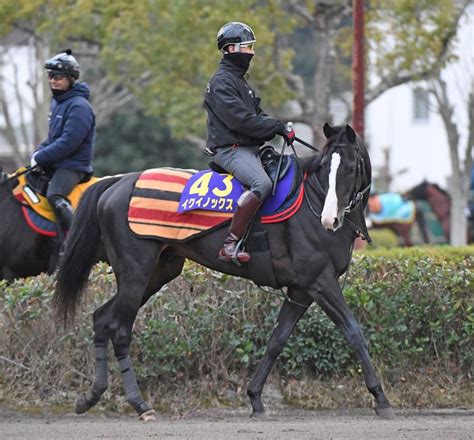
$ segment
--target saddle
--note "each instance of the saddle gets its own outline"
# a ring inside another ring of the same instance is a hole
[[[20,175],[15,180],[13,185],[12,192],[17,201],[27,209],[24,212],[25,216],[32,211],[44,220],[55,223],[55,214],[46,198],[46,194],[49,182],[50,176],[48,172],[40,171],[41,172],[34,171]],[[86,176],[72,191],[67,197],[74,209],[77,207],[80,198],[85,190],[100,179],[95,177]],[[24,171],[24,168],[20,168],[18,172]],[[33,222],[29,217],[29,224]]]
[[[25,175],[27,185],[36,193],[42,196],[46,196],[48,187],[52,174],[49,170],[41,169],[31,171]],[[78,184],[79,185],[88,182],[92,177],[92,173],[87,173],[84,177]]]
[[[259,154],[263,167],[267,174],[273,182],[281,180],[287,173],[291,166],[291,160],[289,155],[282,155],[276,151],[272,145],[266,145],[259,150]],[[228,172],[212,161],[209,162],[209,167],[214,171],[221,174],[225,174]],[[281,164],[279,174],[278,169],[280,160],[281,160]]]
[[[43,195],[41,196],[46,196],[47,191],[50,179],[51,179],[51,174],[44,170],[39,171],[32,171],[26,174],[25,177],[26,182],[30,189],[31,189],[38,194]]]
[[[413,223],[415,216],[415,205],[413,201],[405,199],[398,193],[383,193],[378,195],[374,195],[369,198],[369,217],[372,223],[379,225],[389,223]]]

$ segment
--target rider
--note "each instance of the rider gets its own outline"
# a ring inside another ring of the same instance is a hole
[[[287,143],[291,144],[296,136],[294,130],[283,122],[264,113],[260,106],[260,99],[246,81],[245,76],[254,55],[255,35],[249,26],[240,22],[230,22],[221,27],[217,35],[217,47],[224,54],[219,67],[210,80],[204,98],[204,106],[208,112],[207,127],[207,146],[214,154],[213,159],[216,164],[233,175],[248,188],[239,198],[237,209],[233,217],[223,246],[219,253],[219,258],[229,261],[236,260],[243,264],[250,260],[250,254],[237,249],[237,245],[245,233],[252,218],[272,189],[272,182],[264,170],[258,154],[259,147],[278,134],[284,137]]]
[[[48,139],[39,145],[32,157],[30,163],[31,167],[39,166],[52,172],[46,196],[56,215],[59,236],[63,237],[63,229],[69,230],[73,215],[73,209],[66,197],[78,183],[88,180],[92,174],[92,163],[95,135],[95,116],[92,108],[88,100],[90,93],[87,83],[77,81],[80,74],[80,67],[71,50],[67,49],[46,61],[44,67],[47,71],[52,96],[49,119]]]

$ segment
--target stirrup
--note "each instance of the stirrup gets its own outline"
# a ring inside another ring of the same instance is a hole
[[[244,243],[244,238],[241,238],[237,243],[234,249],[234,251],[230,257],[230,259],[219,254],[219,259],[225,261],[230,262],[240,267],[242,266],[242,264],[238,259],[238,255]]]

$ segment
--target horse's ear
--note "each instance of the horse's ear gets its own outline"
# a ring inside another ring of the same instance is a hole
[[[326,122],[323,127],[323,130],[324,134],[328,140],[331,136],[332,136],[336,134],[336,133],[330,125]]]
[[[346,135],[348,139],[351,143],[354,143],[356,139],[356,134],[352,127],[350,125],[346,125],[345,132],[346,130]]]

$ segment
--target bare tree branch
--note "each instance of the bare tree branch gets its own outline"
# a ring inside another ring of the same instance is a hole
[[[296,15],[301,19],[302,19],[305,24],[312,26],[314,21],[314,18],[303,5],[299,4],[298,4],[296,0],[290,0],[287,4],[288,10],[290,13],[294,13]]]
[[[443,65],[444,65],[449,54],[449,50],[452,42],[456,35],[459,22],[471,0],[464,0],[455,17],[450,28],[446,32],[442,40],[441,48],[438,56],[433,64],[425,67],[426,68],[403,75],[397,70],[393,71],[390,75],[381,78],[379,82],[376,86],[371,88],[366,91],[365,98],[366,105],[373,101],[387,90],[402,84],[414,81],[427,80],[440,71]]]
[[[9,55],[10,63],[13,69],[13,73],[14,81],[13,87],[19,111],[19,122],[18,127],[21,134],[22,140],[22,144],[26,146],[30,146],[29,138],[26,126],[25,107],[24,102],[24,98],[20,92],[20,88],[18,72],[18,67],[10,53]]]
[[[471,88],[468,99],[467,103],[468,123],[468,133],[465,150],[464,159],[464,168],[470,181],[470,171],[473,165],[474,136],[474,78],[471,82]]]

